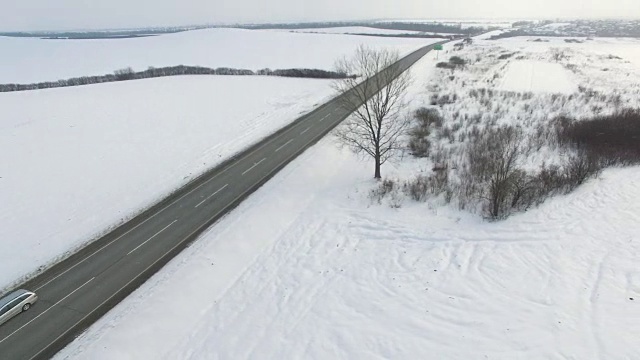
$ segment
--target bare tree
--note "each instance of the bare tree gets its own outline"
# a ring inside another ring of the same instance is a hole
[[[490,130],[468,145],[467,152],[468,169],[462,176],[472,189],[465,191],[469,193],[475,193],[485,202],[485,209],[490,218],[495,219],[506,218],[512,209],[518,207],[520,203],[532,190],[529,178],[518,167],[519,158],[522,153],[522,144],[523,135],[520,129],[510,126]]]
[[[334,82],[334,88],[345,95],[340,98],[342,107],[353,112],[343,125],[336,130],[336,135],[339,141],[356,153],[368,155],[374,159],[375,165],[375,179],[381,179],[381,166],[401,148],[401,136],[406,130],[410,122],[410,117],[401,115],[405,102],[405,95],[410,82],[410,77],[408,73],[403,71],[398,62],[399,56],[397,52],[386,50],[374,50],[364,46],[360,46],[353,57],[343,59],[337,62],[336,71],[340,73],[357,75]]]

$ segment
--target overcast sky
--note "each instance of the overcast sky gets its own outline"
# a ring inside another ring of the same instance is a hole
[[[273,22],[370,19],[377,18],[474,19],[519,18],[529,19],[540,18],[612,18],[616,17],[640,18],[640,0],[0,0],[0,30],[51,30],[113,28],[247,22]]]

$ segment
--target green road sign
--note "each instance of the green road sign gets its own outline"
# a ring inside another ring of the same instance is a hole
[[[443,50],[443,46],[439,44],[434,46],[434,50],[438,50],[439,51]]]

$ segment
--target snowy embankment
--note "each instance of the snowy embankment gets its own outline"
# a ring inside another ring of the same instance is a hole
[[[329,80],[270,78],[258,77],[182,76],[176,77],[0,94],[0,200],[0,238],[5,246],[0,255],[0,291],[58,259],[144,209],[203,172],[308,112],[334,95]],[[360,44],[396,49],[407,52],[439,40],[392,39],[283,33],[222,29],[214,29],[147,38],[108,40],[49,40],[0,38],[0,48],[6,56],[0,69],[0,81],[30,81],[107,72],[126,65],[138,67],[183,63],[214,66],[223,64],[236,67],[314,67],[330,69],[337,57],[349,54]],[[19,240],[20,246],[7,246]]]
[[[640,247],[640,202],[639,168],[610,169],[569,195],[557,197],[532,210],[498,223],[486,223],[479,217],[443,204],[405,201],[401,208],[393,209],[370,202],[369,192],[375,185],[370,164],[335,146],[334,140],[328,137],[298,158],[141,287],[57,355],[56,359],[127,359],[150,358],[211,359],[352,358],[523,359],[574,358],[585,359],[623,359],[640,357],[636,334],[640,332],[640,272],[635,264]],[[418,82],[413,86],[414,107],[429,99],[429,80],[441,81],[435,73],[435,54],[430,54],[411,69]],[[430,169],[429,160],[403,160],[385,165],[384,172],[395,177]],[[197,306],[186,306],[175,312],[175,304],[191,304],[197,293]]]
[[[63,79],[81,76],[109,74],[119,69],[131,67],[136,71],[146,70],[149,66],[160,67],[182,65],[202,66],[215,68],[220,67],[245,68],[253,71],[265,68],[277,69],[296,68],[311,68],[331,70],[336,59],[349,54],[360,44],[395,49],[404,54],[434,42],[430,39],[380,38],[369,39],[365,37],[336,34],[325,35],[267,31],[218,28],[177,33],[150,37],[126,39],[78,40],[46,40],[30,38],[16,38],[0,37],[0,49],[4,55],[0,69],[0,83],[30,83]]]

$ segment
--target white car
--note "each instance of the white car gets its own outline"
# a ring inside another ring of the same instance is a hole
[[[1,298],[0,299],[0,325],[1,325],[20,313],[26,311],[36,302],[38,298],[36,294],[30,291],[19,289]]]

